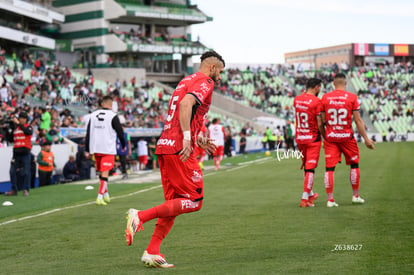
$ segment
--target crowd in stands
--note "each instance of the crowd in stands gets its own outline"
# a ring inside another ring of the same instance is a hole
[[[120,119],[126,128],[163,128],[169,101],[169,93],[165,90],[155,87],[153,83],[142,82],[138,83],[136,78],[120,80],[110,83],[101,81],[97,86],[99,80],[95,80],[91,69],[86,76],[81,76],[62,66],[58,62],[51,64],[42,56],[34,59],[32,55],[23,55],[20,57],[4,58],[0,68],[0,136],[2,145],[6,146],[12,135],[8,132],[10,119],[24,111],[28,114],[30,123],[33,128],[32,143],[42,145],[47,143],[56,144],[65,142],[60,133],[61,129],[66,127],[77,128],[85,128],[88,122],[90,113],[97,108],[100,100],[104,95],[109,93],[113,96]],[[73,156],[68,161],[65,173],[67,177],[74,180],[86,178],[84,171],[82,176],[74,170]],[[230,118],[225,118],[229,131],[237,132],[229,126],[233,123]],[[24,65],[21,61],[25,62],[29,65]],[[79,162],[76,166],[79,170]],[[214,114],[209,118],[213,119]]]
[[[27,113],[33,130],[32,142],[41,145],[45,143],[58,144],[65,141],[60,134],[61,127],[83,128],[87,125],[90,113],[98,107],[101,98],[106,94],[112,94],[121,121],[126,128],[163,128],[169,100],[169,92],[144,81],[139,84],[136,78],[117,80],[112,84],[95,79],[91,70],[84,76],[72,72],[69,68],[60,66],[59,62],[51,63],[43,55],[35,58],[26,51],[19,57],[13,52],[8,59],[4,50],[0,48],[0,146],[6,146],[10,136],[9,127],[11,118],[23,111]],[[393,65],[387,64],[380,66],[371,65],[349,69],[345,66],[322,67],[319,71],[306,72],[293,70],[289,67],[278,65],[265,68],[229,69],[225,71],[221,81],[214,91],[232,98],[241,103],[292,121],[294,120],[293,98],[302,92],[308,78],[317,77],[323,80],[323,93],[330,90],[334,74],[339,71],[347,72],[349,83],[360,97],[362,109],[366,111],[371,121],[378,131],[392,133],[404,133],[413,131],[414,85],[414,66],[410,63]],[[230,118],[211,113],[208,120],[219,117],[226,128],[227,136],[233,137],[239,134],[242,138],[259,134],[248,124],[236,123]],[[85,178],[86,172],[74,171],[74,164],[80,156],[71,156],[65,171],[69,178],[78,179]],[[82,165],[85,167],[91,163]]]
[[[414,69],[412,64],[409,62],[404,64],[400,63],[392,65],[388,64],[377,66],[372,65],[358,68],[352,72],[353,79],[353,83],[365,109],[368,113],[369,118],[380,133],[405,133],[414,131],[413,117],[414,99]]]
[[[305,71],[286,66],[280,66],[264,68],[249,68],[245,70],[231,69],[226,70],[222,81],[218,87],[217,91],[245,105],[271,113],[281,118],[293,120],[292,102],[294,97],[304,91],[306,81],[311,77],[321,78],[323,86],[321,90],[321,95],[332,90],[332,83],[334,75],[338,72],[342,72],[348,75],[348,87],[354,92],[358,93],[362,105],[361,114],[368,113],[369,119],[380,133],[384,132],[391,133],[405,133],[414,131],[413,117],[414,99],[414,67],[410,62],[405,63],[379,65],[371,64],[365,66],[350,68],[346,63],[327,65],[322,66],[318,71]]]
[[[277,66],[263,69],[259,68],[250,69],[249,67],[244,71],[237,69],[229,69],[225,71],[221,81],[217,87],[217,91],[234,99],[239,102],[248,106],[262,110],[262,111],[271,113],[284,118],[293,118],[293,111],[291,102],[297,94],[296,90],[286,81],[282,80],[280,76],[285,71],[287,71],[286,67]]]

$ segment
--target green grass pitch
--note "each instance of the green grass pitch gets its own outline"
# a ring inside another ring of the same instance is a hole
[[[303,172],[299,170],[300,161],[295,159],[278,161],[273,152],[269,159],[262,153],[223,160],[224,169],[217,172],[206,172],[204,180],[205,197],[203,208],[200,212],[179,216],[161,248],[168,261],[175,264],[175,268],[164,271],[170,274],[390,274],[412,274],[414,267],[414,143],[378,144],[375,151],[370,151],[360,144],[361,158],[361,179],[360,194],[366,201],[365,205],[351,205],[352,190],[349,181],[349,167],[342,163],[336,167],[334,193],[339,208],[326,208],[326,195],[323,183],[324,166],[323,153],[316,173],[314,190],[320,194],[315,207],[303,209],[299,207],[303,184]],[[83,185],[58,185],[32,190],[29,197],[1,197],[0,201],[13,200],[14,206],[0,206],[0,274],[152,274],[163,270],[145,268],[140,262],[140,258],[150,239],[156,221],[144,225],[145,231],[137,233],[133,245],[129,248],[124,240],[125,213],[129,207],[145,209],[163,202],[162,190],[158,182],[145,184],[110,184],[109,189],[114,200],[107,207],[99,207],[93,204],[97,190],[97,183],[94,191],[85,191]]]

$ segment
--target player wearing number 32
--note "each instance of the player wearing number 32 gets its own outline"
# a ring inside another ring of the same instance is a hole
[[[352,203],[361,204],[365,202],[359,195],[360,174],[359,165],[359,149],[353,133],[352,124],[352,119],[355,121],[358,131],[363,138],[366,146],[370,149],[374,149],[374,142],[368,138],[365,130],[365,126],[359,114],[360,106],[356,95],[345,90],[347,82],[345,74],[339,73],[334,76],[334,83],[335,90],[326,94],[322,98],[322,106],[321,115],[323,124],[319,128],[325,139],[324,146],[325,154],[326,170],[324,180],[327,196],[327,207],[337,207],[338,205],[334,200],[333,196],[334,176],[334,170],[337,163],[341,161],[341,154],[345,155],[346,164],[351,166],[350,175],[350,180],[353,192]]]
[[[173,226],[176,216],[200,210],[203,202],[203,181],[202,172],[195,156],[193,148],[195,144],[211,153],[215,151],[215,146],[210,139],[199,134],[211,103],[214,84],[220,80],[225,63],[221,56],[213,51],[208,51],[201,56],[201,62],[199,71],[184,78],[177,86],[170,100],[168,114],[161,136],[158,141],[155,154],[158,158],[164,194],[165,202],[152,208],[141,211],[130,208],[127,214],[126,240],[128,245],[132,244],[135,233],[142,228],[143,224],[157,217],[155,228],[150,242],[141,259],[145,266],[165,268],[174,267],[168,263],[160,252],[160,245]]]
[[[320,116],[321,100],[317,97],[321,88],[321,80],[316,78],[312,78],[307,81],[306,88],[306,92],[300,95],[295,97],[294,102],[296,122],[296,134],[295,139],[299,149],[302,153],[302,163],[301,170],[304,166],[304,187],[300,204],[300,207],[312,207],[314,206],[313,202],[318,198],[318,193],[313,193],[314,173],[317,166],[320,154],[321,142],[321,136],[317,125],[322,123]]]

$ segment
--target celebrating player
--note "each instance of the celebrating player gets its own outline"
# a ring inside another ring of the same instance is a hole
[[[110,201],[110,197],[107,189],[109,172],[114,166],[115,155],[117,154],[116,143],[116,138],[118,137],[123,149],[126,150],[126,142],[124,138],[123,128],[118,117],[115,112],[112,111],[112,105],[113,101],[111,96],[104,96],[101,105],[102,109],[97,110],[91,114],[87,129],[85,147],[87,152],[94,155],[96,163],[96,170],[99,171],[100,185],[98,196],[96,200],[96,205],[106,205]]]
[[[220,75],[224,68],[225,63],[221,56],[213,51],[207,51],[201,57],[201,62],[199,71],[181,80],[174,92],[169,104],[168,116],[161,135],[157,145],[156,153],[158,157],[165,200],[162,204],[146,210],[140,211],[130,208],[127,217],[126,239],[128,246],[132,244],[135,233],[140,230],[145,222],[158,218],[151,240],[140,260],[148,267],[154,267],[169,268],[175,266],[168,263],[160,252],[160,245],[169,232],[174,223],[176,216],[200,210],[203,202],[203,178],[202,173],[193,150],[195,142],[203,149],[211,152],[215,150],[215,146],[210,139],[198,135],[203,123],[204,118],[208,111],[211,103],[214,83],[222,79]]]
[[[321,136],[317,125],[322,123],[320,115],[321,101],[317,96],[319,94],[321,87],[321,80],[316,78],[312,78],[308,80],[306,87],[307,91],[300,95],[295,97],[294,102],[296,122],[296,143],[298,144],[298,148],[302,153],[302,163],[301,170],[304,166],[304,186],[300,207],[312,207],[314,206],[313,202],[318,198],[318,193],[313,193],[314,173],[318,163],[321,145]]]
[[[361,204],[365,202],[359,195],[360,174],[359,165],[359,149],[353,133],[352,124],[352,118],[357,126],[358,131],[363,138],[366,146],[370,149],[374,149],[374,142],[368,138],[365,130],[365,126],[359,114],[360,106],[356,95],[345,90],[346,86],[346,76],[342,73],[337,73],[334,78],[334,83],[335,90],[326,94],[322,98],[322,106],[321,115],[323,123],[320,126],[320,130],[325,138],[324,146],[325,154],[326,170],[324,179],[327,196],[327,207],[337,207],[338,205],[334,200],[333,194],[334,178],[334,172],[336,164],[341,161],[341,153],[345,155],[346,164],[351,166],[350,175],[350,180],[353,190],[352,203]]]
[[[213,157],[215,166],[215,170],[218,170],[220,166],[220,163],[223,158],[224,152],[224,141],[225,139],[224,128],[223,126],[218,123],[220,123],[220,119],[219,118],[215,118],[212,122],[208,129],[210,138],[216,146],[217,148],[215,152],[213,153]]]

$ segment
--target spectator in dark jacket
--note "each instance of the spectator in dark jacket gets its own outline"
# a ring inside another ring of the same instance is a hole
[[[63,169],[63,174],[64,178],[70,180],[75,181],[80,179],[79,173],[75,159],[76,158],[72,155],[70,155],[69,158],[68,162],[65,165]]]

